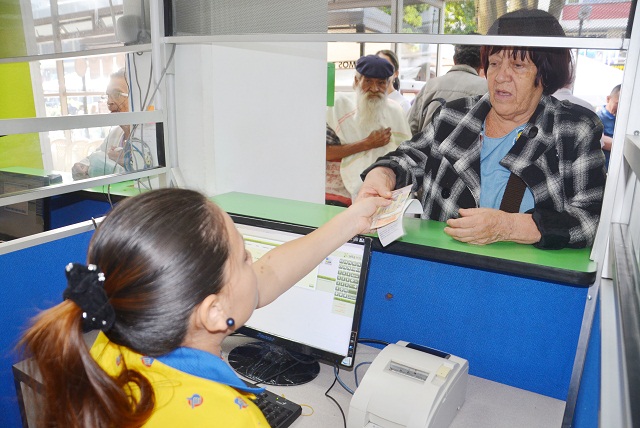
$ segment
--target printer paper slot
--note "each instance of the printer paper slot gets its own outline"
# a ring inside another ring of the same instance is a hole
[[[396,373],[418,380],[423,382],[426,381],[430,373],[425,371],[414,368],[394,361],[390,361],[388,368],[390,372]]]

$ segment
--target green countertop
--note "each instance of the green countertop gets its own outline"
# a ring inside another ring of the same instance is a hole
[[[541,250],[529,245],[518,244],[510,242],[501,242],[483,246],[471,245],[454,240],[443,232],[446,223],[406,217],[404,221],[406,236],[386,247],[382,247],[377,239],[374,239],[374,250],[444,262],[533,278],[587,287],[595,281],[597,264],[590,259],[590,248],[579,249]],[[234,192],[213,196],[213,201],[230,213],[316,227],[320,226],[343,209],[333,206]]]
[[[109,193],[113,195],[125,197],[134,196],[144,192],[148,189],[144,188],[146,187],[138,186],[137,181],[133,180],[134,181],[129,180],[108,185],[94,187],[83,190],[85,191],[95,193],[100,193],[104,194]]]

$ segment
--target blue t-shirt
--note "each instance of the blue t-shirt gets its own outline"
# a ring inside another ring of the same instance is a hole
[[[501,204],[505,189],[511,172],[499,163],[506,155],[515,143],[524,127],[524,125],[515,129],[505,136],[497,138],[490,138],[485,136],[483,129],[482,138],[483,139],[480,157],[481,167],[481,177],[480,207],[499,209]],[[534,198],[529,188],[526,188],[520,208],[518,212],[525,212],[534,207]]]
[[[615,124],[616,116],[612,114],[607,110],[606,105],[598,109],[597,113],[601,120],[603,124],[604,130],[604,135],[606,136],[613,137],[613,133]]]

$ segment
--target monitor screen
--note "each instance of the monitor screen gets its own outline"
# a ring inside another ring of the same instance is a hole
[[[371,237],[356,236],[331,254],[311,272],[272,303],[255,311],[245,325],[238,332],[257,339],[263,342],[285,348],[278,358],[284,358],[293,352],[349,368],[353,366],[371,250]],[[311,232],[312,228],[253,218],[231,215],[243,237],[246,247],[255,261],[272,248]],[[249,378],[264,381],[264,376],[256,375],[255,368],[260,366],[247,361],[253,372]],[[260,355],[277,352],[272,346],[256,352]],[[233,350],[229,357],[229,363],[238,370],[233,361]],[[286,381],[280,384],[290,384],[294,382]],[[293,357],[296,362],[302,357]],[[277,365],[286,367],[286,363]]]
[[[43,232],[50,229],[50,215],[49,198],[42,198],[0,207],[0,241],[5,241]],[[42,170],[14,167],[16,168],[0,168],[0,195],[10,195],[63,182],[60,174],[47,174]]]

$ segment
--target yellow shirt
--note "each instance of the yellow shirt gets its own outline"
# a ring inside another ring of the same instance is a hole
[[[91,354],[101,367],[111,376],[115,376],[120,372],[123,360],[129,369],[136,370],[148,379],[153,387],[156,399],[156,407],[151,417],[144,426],[149,427],[222,427],[226,428],[245,427],[270,427],[260,410],[251,400],[256,396],[251,392],[260,392],[260,388],[247,388],[226,363],[218,357],[203,351],[187,348],[179,348],[166,356],[155,358],[140,355],[127,348],[113,344],[104,334],[100,333],[91,349]],[[134,389],[133,393],[138,397],[139,391]],[[185,369],[179,371],[176,366]]]

